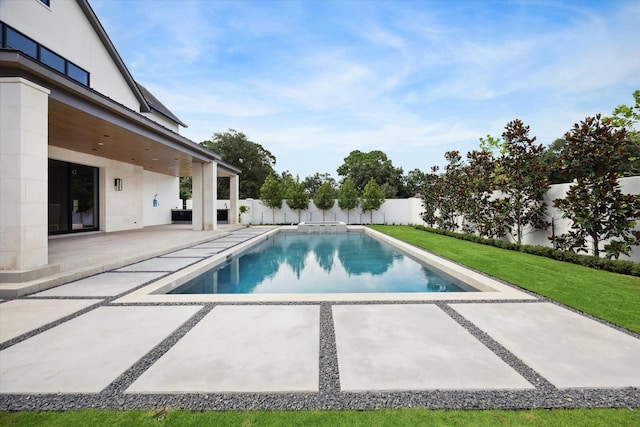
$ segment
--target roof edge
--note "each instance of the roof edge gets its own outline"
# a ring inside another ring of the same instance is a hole
[[[136,98],[140,103],[141,109],[140,107],[141,112],[153,112],[147,101],[137,86],[131,74],[116,49],[92,8],[87,0],[76,0],[78,4],[90,23],[109,54],[122,74]]]

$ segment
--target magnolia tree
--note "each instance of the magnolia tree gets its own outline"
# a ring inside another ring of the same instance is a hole
[[[569,232],[553,238],[554,245],[559,248],[586,252],[590,242],[592,255],[599,256],[602,242],[611,239],[604,247],[608,257],[618,258],[620,254],[629,254],[632,246],[637,245],[640,239],[640,231],[634,230],[637,220],[640,216],[640,196],[623,194],[620,190],[616,172],[621,162],[625,161],[626,132],[624,128],[614,128],[610,119],[601,119],[600,114],[595,117],[588,117],[566,134],[566,146],[560,158],[560,170],[573,181],[565,198],[554,200],[553,205],[563,211],[563,217],[572,220],[572,226]]]
[[[521,120],[517,119],[508,123],[502,135],[504,142],[504,152],[498,160],[497,181],[497,188],[503,195],[500,210],[509,228],[509,232],[517,243],[521,244],[523,236],[527,230],[546,228],[547,224],[545,217],[546,205],[543,200],[543,196],[549,190],[548,175],[548,169],[543,159],[544,149],[541,144],[535,144],[536,137],[529,137],[529,126],[525,126]]]

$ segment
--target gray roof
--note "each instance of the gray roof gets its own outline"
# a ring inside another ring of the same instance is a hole
[[[189,127],[185,124],[161,102],[150,92],[144,86],[137,82],[136,84],[151,109],[163,115],[173,121],[177,123],[186,128]]]

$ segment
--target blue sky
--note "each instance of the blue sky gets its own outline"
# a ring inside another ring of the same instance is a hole
[[[443,165],[446,150],[466,152],[479,146],[479,138],[487,134],[500,135],[508,122],[520,117],[540,143],[549,144],[587,116],[601,113],[608,116],[618,104],[633,104],[632,92],[640,87],[640,1],[377,1],[369,0],[335,1],[100,0],[89,1],[134,78],[148,88],[189,127],[180,133],[196,142],[212,138],[211,134],[236,128],[277,156],[276,171],[288,171],[303,178],[318,171],[338,178],[336,171],[351,150],[382,150],[405,173],[415,168],[426,171],[433,165]]]

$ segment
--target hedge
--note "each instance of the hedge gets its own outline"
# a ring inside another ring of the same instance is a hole
[[[427,227],[420,225],[414,225],[415,229],[442,235],[486,245],[498,247],[504,249],[517,251],[580,265],[596,269],[604,270],[622,274],[640,277],[640,264],[632,261],[608,259],[587,255],[583,255],[570,251],[559,250],[549,247],[526,245],[518,245],[518,244],[499,239],[486,238],[472,234],[464,233],[458,233],[446,230]]]

